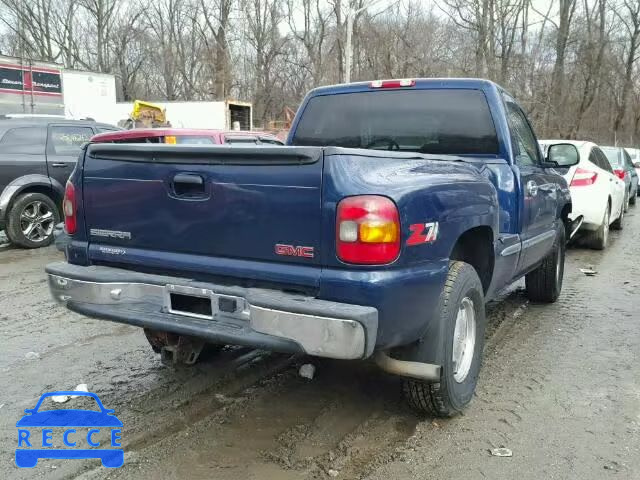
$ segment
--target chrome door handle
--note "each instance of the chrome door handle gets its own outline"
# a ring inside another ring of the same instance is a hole
[[[52,163],[51,165],[52,167],[61,168],[65,168],[69,165],[66,163]]]
[[[530,180],[531,181],[528,181],[526,185],[526,189],[527,193],[531,196],[536,196],[538,192],[539,187],[538,186],[534,181]]]

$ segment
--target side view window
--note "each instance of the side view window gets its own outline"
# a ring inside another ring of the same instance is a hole
[[[38,127],[21,127],[8,130],[2,137],[0,141],[0,151],[3,153],[20,154],[37,155],[44,155],[45,151],[46,137],[46,126]]]
[[[60,155],[78,155],[83,144],[89,141],[93,135],[93,131],[90,127],[67,126],[52,126],[50,130],[50,147],[53,154]]]
[[[595,149],[592,149],[590,152],[589,157],[589,161],[594,164],[600,168],[604,168],[601,164],[600,160],[598,157]]]
[[[596,153],[596,154],[600,159],[600,163],[602,164],[602,168],[608,172],[613,174],[613,169],[610,163],[603,152],[598,148],[593,149]]]
[[[516,157],[516,164],[522,166],[532,166],[540,164],[541,160],[539,156],[539,152],[537,142],[534,134],[526,118],[520,108],[514,103],[506,101],[507,111],[507,118],[509,127],[511,131],[513,140]]]

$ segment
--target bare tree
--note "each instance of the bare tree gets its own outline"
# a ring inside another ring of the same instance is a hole
[[[622,92],[619,103],[617,102],[615,118],[613,124],[613,129],[616,134],[619,132],[627,111],[627,107],[633,88],[632,79],[635,62],[637,61],[638,57],[640,42],[640,1],[636,0],[623,0],[623,6],[619,9],[614,10],[617,16],[624,27],[625,32],[628,36],[628,42],[626,42],[626,52],[624,64],[624,78]]]
[[[200,0],[204,19],[204,36],[209,52],[213,52],[214,72],[214,89],[213,94],[216,99],[225,99],[230,93],[232,80],[230,60],[229,37],[229,32],[231,24],[231,13],[234,7],[234,0]]]
[[[276,93],[276,85],[274,85],[275,68],[277,64],[278,57],[282,55],[286,39],[282,37],[279,31],[279,25],[284,19],[282,0],[249,0],[245,8],[248,30],[247,40],[255,52],[255,82],[254,99],[256,103],[256,112],[253,119],[259,119],[261,124],[265,125],[269,117],[276,115],[281,108],[275,105]]]

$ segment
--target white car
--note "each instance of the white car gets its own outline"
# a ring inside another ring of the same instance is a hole
[[[557,149],[564,149],[568,158],[575,156],[576,148],[579,156],[578,164],[569,168],[558,168],[557,170],[566,180],[569,185],[572,201],[572,211],[570,217],[575,227],[572,235],[579,231],[586,233],[590,246],[596,249],[603,249],[607,247],[610,226],[615,229],[621,229],[624,216],[625,184],[614,172],[607,158],[598,146],[592,142],[582,141],[552,140],[541,140],[540,144],[545,153],[555,144]],[[554,156],[561,156],[561,152],[556,151]]]

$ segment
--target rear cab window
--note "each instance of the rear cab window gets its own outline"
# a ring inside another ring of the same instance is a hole
[[[291,144],[301,146],[330,146],[416,152],[427,154],[478,155],[497,155],[499,151],[498,139],[485,95],[482,91],[469,89],[415,89],[409,90],[370,91],[316,96],[309,100],[297,126]]]

